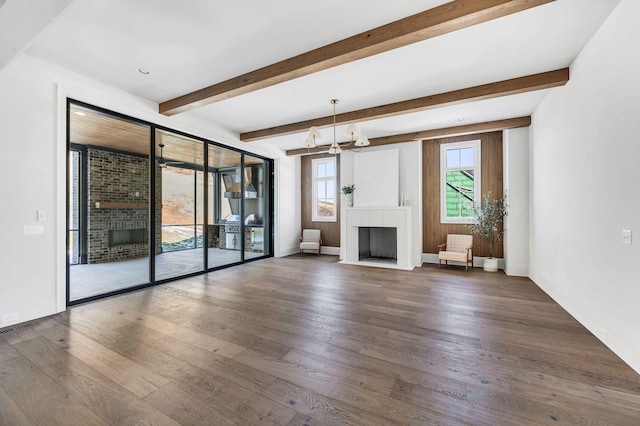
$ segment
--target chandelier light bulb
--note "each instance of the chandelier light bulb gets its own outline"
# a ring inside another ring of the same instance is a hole
[[[349,137],[352,141],[356,139],[359,135],[359,131],[356,125],[352,123],[348,126],[346,131],[345,136]]]
[[[311,148],[316,147],[316,145],[314,140],[311,136],[307,136],[304,143],[303,142],[303,146],[307,148]]]
[[[355,143],[355,146],[362,147],[370,145],[370,142],[367,137],[363,134],[361,134],[358,138]]]
[[[309,136],[317,142],[318,141],[321,139],[321,134],[318,128],[319,127],[314,126],[310,128],[309,132]]]
[[[336,139],[336,106],[339,100],[333,99],[330,101],[333,106],[333,141],[330,146],[328,152],[331,154],[336,155],[341,153],[343,149],[341,148],[354,144],[361,149],[365,146],[371,145],[369,141],[365,135],[361,134],[357,127],[354,123],[349,124],[345,134],[350,140],[340,145]],[[310,151],[311,148],[318,148],[318,142],[321,138],[321,134],[317,126],[311,126],[308,134],[302,145]]]
[[[337,145],[332,145],[329,150],[329,154],[336,155],[341,153],[342,151],[342,150],[339,145],[335,144]]]

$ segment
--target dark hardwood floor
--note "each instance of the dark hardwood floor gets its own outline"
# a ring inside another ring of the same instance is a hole
[[[528,279],[507,277],[502,273],[466,272],[461,268],[438,269],[430,264],[411,272],[341,265],[331,256],[310,256],[269,259],[71,308],[65,313],[0,331],[0,425],[255,425],[364,425],[429,424],[502,425],[595,424],[640,425],[640,377]]]

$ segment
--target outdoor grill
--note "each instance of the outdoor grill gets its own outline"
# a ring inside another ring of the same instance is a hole
[[[226,236],[226,249],[240,250],[241,246],[241,230],[240,215],[230,215],[226,221],[224,228]]]

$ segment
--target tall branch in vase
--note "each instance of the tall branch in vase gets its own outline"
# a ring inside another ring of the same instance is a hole
[[[499,228],[508,212],[507,198],[506,195],[495,199],[490,191],[483,196],[482,205],[475,203],[469,206],[472,213],[473,222],[467,225],[467,227],[471,233],[476,234],[482,237],[487,241],[490,251],[489,258],[494,258],[494,253],[495,245],[499,242],[506,231],[505,227]]]

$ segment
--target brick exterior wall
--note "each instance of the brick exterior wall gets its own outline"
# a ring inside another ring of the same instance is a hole
[[[134,229],[148,229],[148,208],[96,208],[96,202],[149,203],[150,195],[148,181],[149,160],[147,158],[89,148],[87,151],[88,161],[87,192],[88,199],[87,214],[87,263],[100,263],[148,256],[148,244],[131,244],[109,247],[108,240],[109,230]],[[161,192],[157,189],[161,188],[161,173],[156,173],[156,234],[155,253],[161,253],[160,233],[161,225]]]

